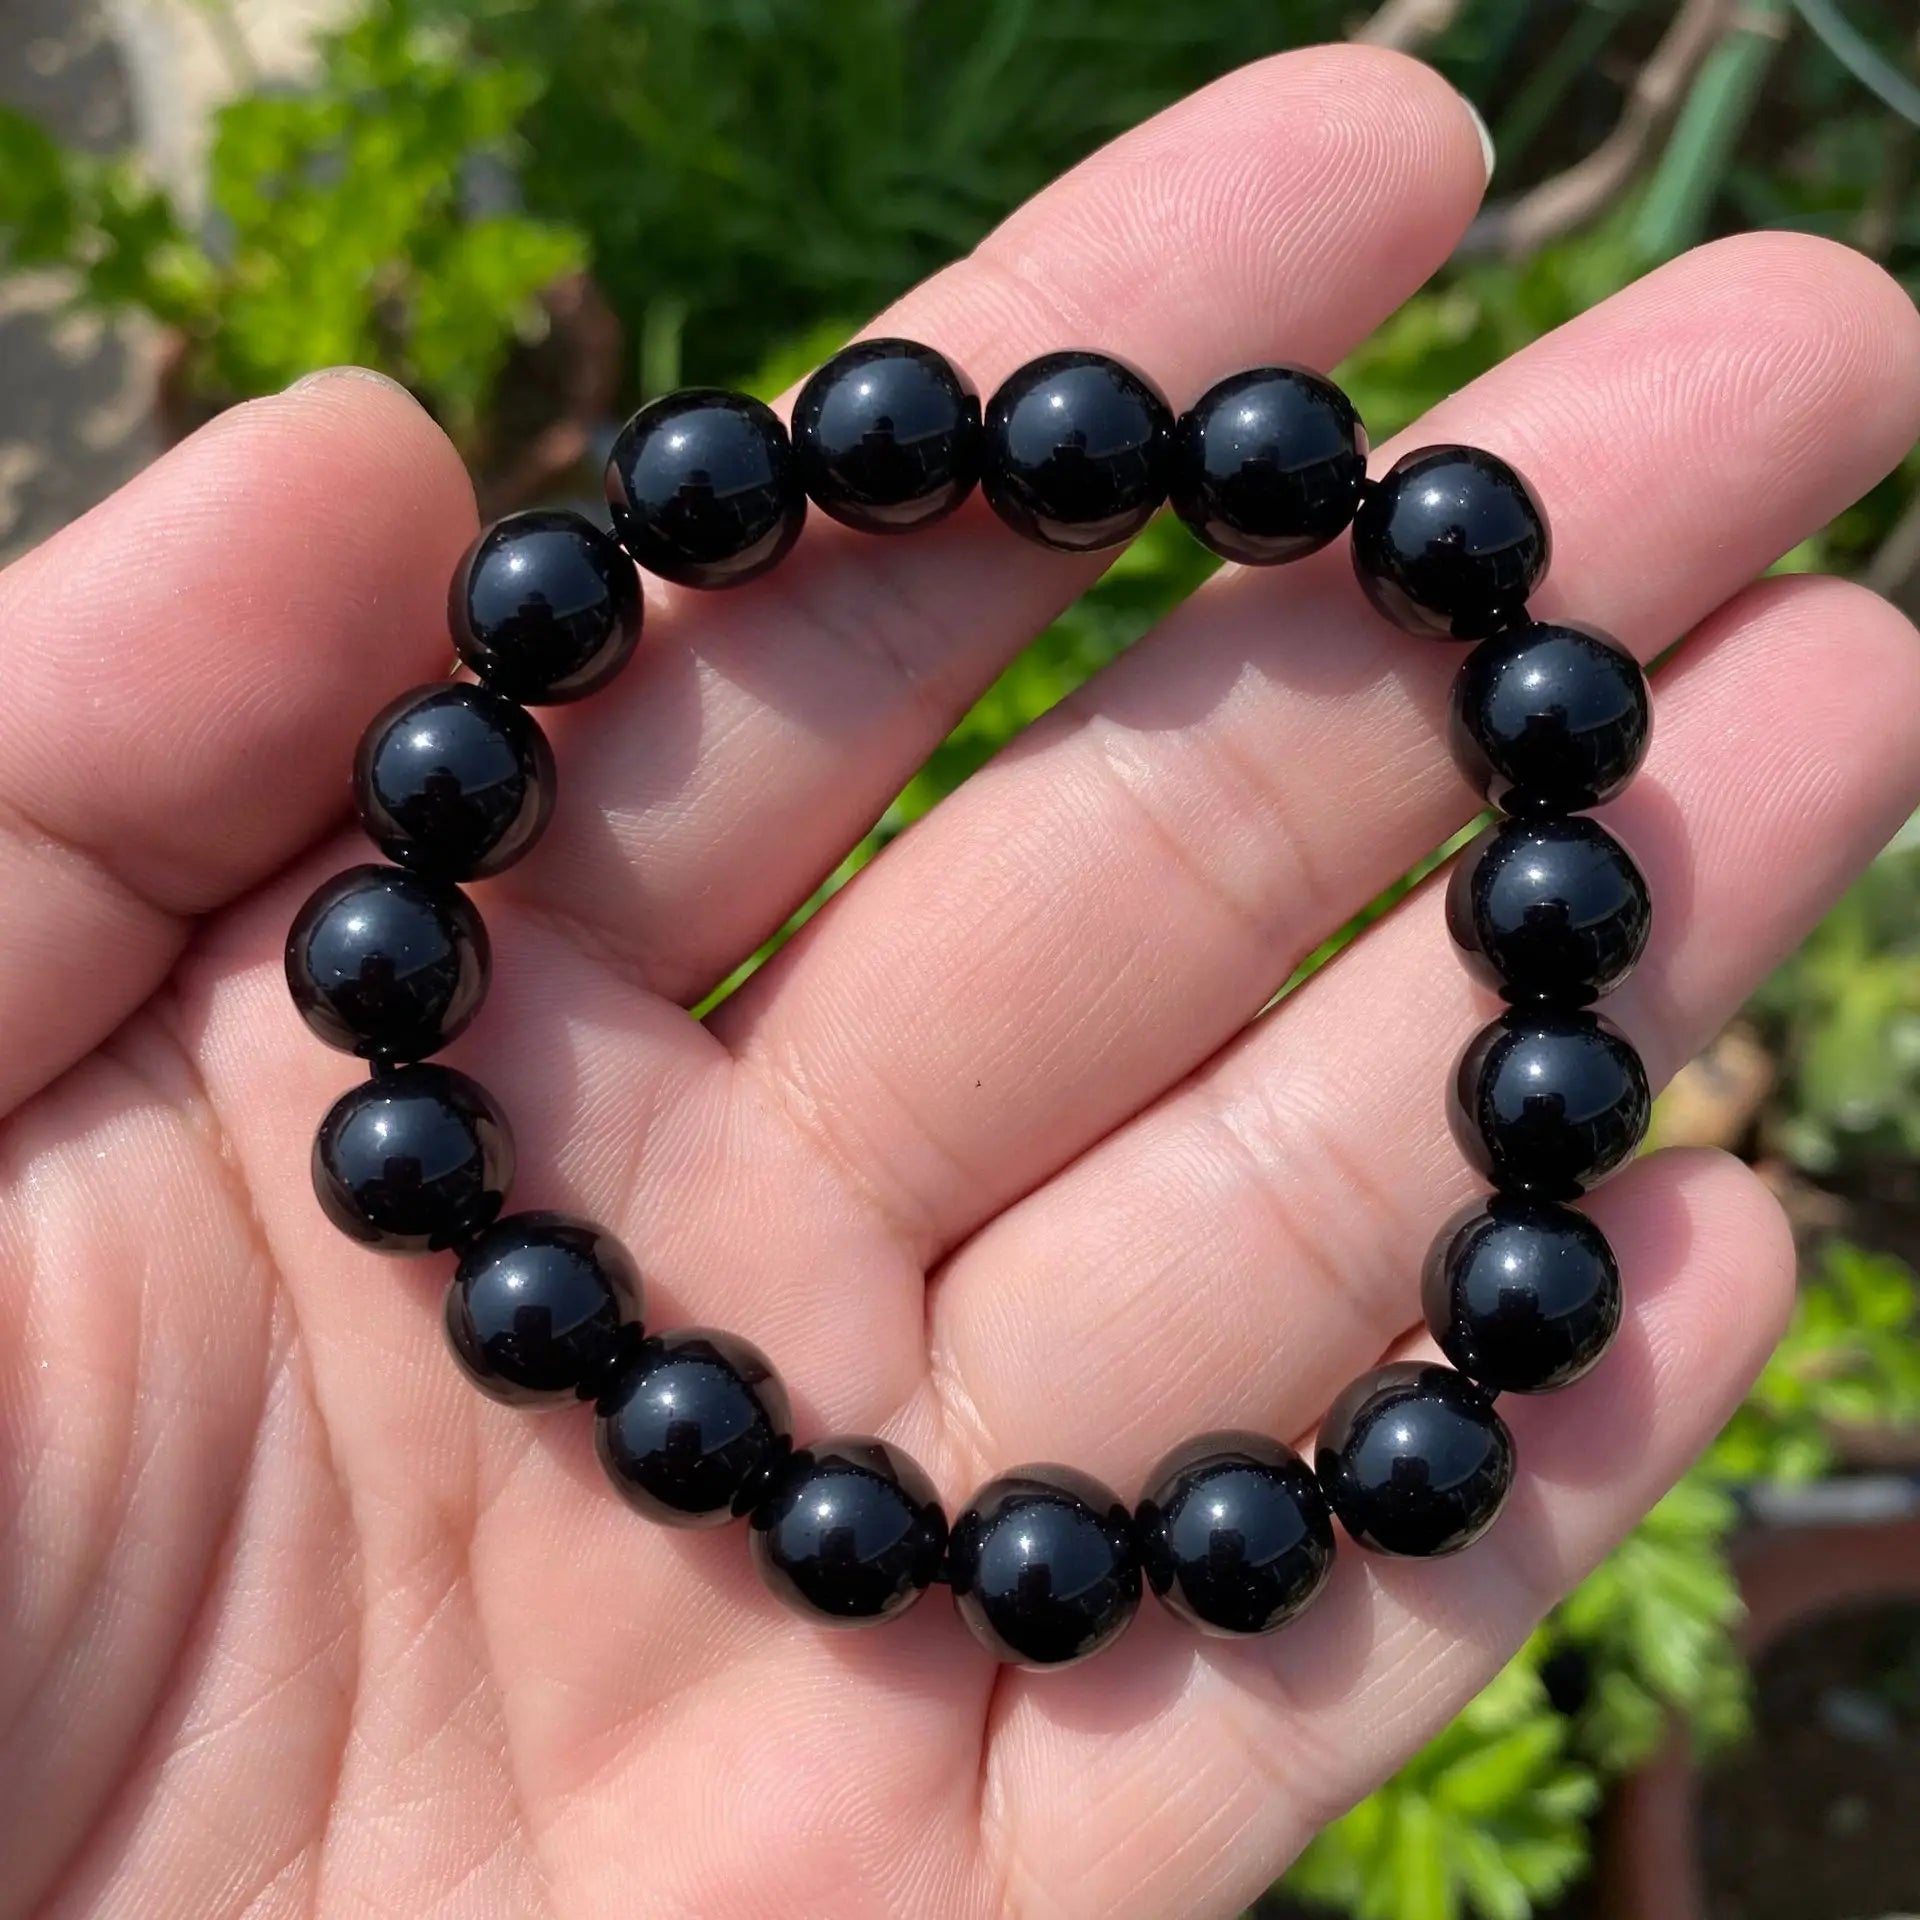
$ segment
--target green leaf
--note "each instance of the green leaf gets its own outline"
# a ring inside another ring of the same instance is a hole
[[[1380,1870],[1370,1883],[1361,1909],[1363,1920],[1454,1920],[1459,1910],[1454,1883],[1443,1848],[1442,1827],[1429,1801],[1410,1795],[1397,1803],[1387,1851],[1380,1859]]]
[[[1525,1920],[1535,1902],[1555,1897],[1583,1871],[1587,1856],[1586,1824],[1598,1794],[1592,1774],[1566,1757],[1568,1725],[1549,1705],[1536,1664],[1549,1642],[1537,1637],[1443,1732],[1381,1789],[1315,1838],[1287,1876],[1286,1885],[1297,1896],[1339,1906],[1365,1920],[1408,1920],[1408,1916],[1478,1916],[1478,1920]]]

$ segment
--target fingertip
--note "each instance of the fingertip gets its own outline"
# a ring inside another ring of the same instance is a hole
[[[280,393],[247,403],[223,416],[236,434],[250,438],[257,434],[296,436],[303,457],[318,467],[333,459],[352,469],[376,461],[381,471],[373,477],[385,495],[392,475],[404,472],[412,482],[403,504],[431,527],[455,522],[467,536],[475,517],[473,484],[460,454],[420,401],[404,386],[378,371],[355,365],[342,365],[310,371]]]
[[[1920,762],[1920,633],[1902,610],[1858,581],[1815,573],[1784,573],[1757,581],[1722,606],[1691,638],[1658,682],[1679,689],[1695,674],[1722,672],[1720,648],[1735,648],[1729,684],[1762,684],[1785,699],[1803,737],[1829,736],[1852,773],[1865,766],[1883,768],[1905,802]],[[1869,743],[1882,739],[1885,752],[1876,757]]]
[[[334,382],[343,380],[364,382],[413,402],[414,397],[403,384],[376,369],[353,363],[341,363],[311,370],[290,382],[284,392],[296,394],[312,389],[323,388]]]
[[[1034,330],[1033,292],[1042,291],[1039,320],[1072,337],[1142,359],[1180,405],[1246,357],[1247,314],[1263,316],[1267,356],[1330,365],[1442,265],[1477,210],[1487,180],[1482,135],[1470,106],[1436,71],[1405,55],[1369,46],[1335,45],[1279,53],[1233,71],[1121,136],[1005,220],[965,267],[947,271],[882,323],[930,327],[996,377],[1007,334]],[[958,289],[983,306],[977,317],[956,311]]]
[[[1219,198],[1221,221],[1245,220],[1247,210],[1283,194],[1291,226],[1327,228],[1323,250],[1356,277],[1382,274],[1390,286],[1425,278],[1442,265],[1479,208],[1490,173],[1491,138],[1473,106],[1432,67],[1398,50],[1338,43],[1274,55],[1229,74],[1161,117],[1163,138],[1198,143],[1196,167]],[[1393,250],[1392,265],[1374,254],[1382,244]]]
[[[1830,468],[1844,451],[1851,465],[1884,475],[1920,438],[1920,315],[1902,286],[1867,256],[1837,242],[1800,232],[1761,231],[1727,237],[1696,249],[1648,276],[1650,299],[1639,333],[1647,345],[1666,332],[1676,352],[1691,354],[1699,377],[1678,387],[1681,396],[1737,429],[1741,412],[1773,427],[1773,469],[1787,479]]]
[[[0,655],[9,675],[9,712],[0,730],[0,795],[17,794],[46,833],[76,846],[111,848],[126,884],[166,911],[201,912],[255,881],[327,825],[344,804],[348,755],[368,715],[400,688],[446,668],[445,580],[475,526],[472,487],[452,444],[412,398],[379,378],[337,372],[229,410],[170,451],[118,493],[9,569],[0,584]],[[75,752],[76,716],[85,715],[84,764]]]
[[[1920,379],[1920,313],[1907,289],[1884,266],[1856,248],[1822,235],[1783,229],[1759,229],[1712,240],[1680,256],[1664,273],[1736,278],[1772,302],[1785,302],[1789,318],[1800,313],[1821,333],[1833,327],[1875,344],[1889,367],[1903,367],[1911,378]]]
[[[1627,1306],[1666,1398],[1698,1394],[1723,1415],[1736,1403],[1777,1343],[1793,1307],[1798,1260],[1791,1229],[1779,1200],[1752,1168],[1729,1152],[1708,1147],[1674,1147],[1647,1155],[1618,1180],[1596,1191],[1588,1208],[1619,1257]]]

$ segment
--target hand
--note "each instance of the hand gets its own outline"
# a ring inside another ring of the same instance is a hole
[[[868,1635],[812,1630],[760,1590],[739,1535],[651,1529],[603,1486],[583,1416],[510,1413],[458,1378],[436,1326],[446,1264],[364,1254],[320,1218],[306,1171],[313,1127],[357,1069],[304,1032],[280,979],[284,929],[308,888],[366,852],[339,827],[352,741],[379,704],[448,665],[442,594],[474,516],[453,451],[396,390],[339,374],[229,414],[4,577],[0,725],[0,1107],[0,1913],[64,1915],[1227,1915],[1443,1723],[1677,1475],[1735,1404],[1782,1322],[1794,1260],[1774,1204],[1735,1161],[1686,1152],[1644,1158],[1592,1201],[1625,1270],[1629,1321],[1601,1372],[1565,1395],[1512,1404],[1522,1476],[1495,1531],[1457,1560],[1398,1564],[1346,1547],[1315,1609],[1269,1640],[1204,1643],[1147,1605],[1118,1649],[1053,1676],[996,1669],[938,1595]],[[810,893],[1002,663],[1099,568],[1018,543],[977,503],[935,533],[890,543],[816,523],[776,576],[732,595],[659,594],[637,659],[608,694],[553,714],[561,813],[532,858],[479,891],[498,956],[489,1006],[452,1055],[502,1098],[522,1143],[514,1202],[590,1212],[635,1249],[657,1323],[728,1325],[776,1357],[803,1433],[880,1431],[925,1463],[954,1509],[989,1472],[1035,1458],[1071,1461],[1131,1493],[1168,1444],[1223,1423],[1301,1437],[1347,1377],[1409,1339],[1419,1262],[1437,1221],[1474,1188],[1442,1117],[1446,1067],[1486,1008],[1453,959],[1427,888],[1263,1020],[1254,1017],[1298,959],[1473,810],[1440,735],[1454,650],[1394,633],[1365,610],[1339,550],[1279,574],[1227,572],[897,844],[704,1026],[684,1012]],[[1410,435],[1491,444],[1534,479],[1558,541],[1543,609],[1600,621],[1646,655],[1694,635],[1660,680],[1649,767],[1610,813],[1650,874],[1657,931],[1615,1013],[1661,1080],[1702,1043],[1920,800],[1920,647],[1896,613],[1843,583],[1753,576],[1887,472],[1920,432],[1920,319],[1875,267],[1831,245],[1773,234],[1718,244],[1661,271],[1474,384]],[[1446,85],[1398,57],[1338,49],[1283,57],[1225,80],[1087,163],[885,319],[992,382],[1047,347],[1094,343],[1147,367],[1180,404],[1227,370],[1276,356],[1329,366],[1446,258],[1483,189],[1476,130]]]

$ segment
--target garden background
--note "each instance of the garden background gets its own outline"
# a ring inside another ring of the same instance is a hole
[[[614,423],[638,399],[695,379],[777,393],[904,287],[970,246],[1001,214],[1103,140],[1237,63],[1292,45],[1355,34],[1420,50],[1483,109],[1500,157],[1487,208],[1452,265],[1338,372],[1380,440],[1490,364],[1696,240],[1747,226],[1793,226],[1849,240],[1920,292],[1920,30],[1907,0],[1399,0],[1378,9],[1313,0],[0,0],[0,417],[0,554],[45,535],[214,409],[325,364],[361,360],[409,383],[462,445],[490,507],[588,495]],[[1920,1329],[1911,1261],[1920,1258],[1920,822],[1916,822],[1659,1106],[1656,1137],[1728,1145],[1760,1164],[1788,1204],[1804,1250],[1797,1321],[1751,1399],[1701,1465],[1431,1748],[1315,1844],[1271,1902],[1276,1914],[1308,1901],[1370,1920],[1705,1913],[1729,1920],[1863,1920],[1920,1909]],[[1166,516],[981,699],[827,890],[1203,578],[1210,559]],[[1779,565],[1861,576],[1920,615],[1920,456]]]

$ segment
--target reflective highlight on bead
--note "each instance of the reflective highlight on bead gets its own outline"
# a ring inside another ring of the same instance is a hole
[[[831,517],[865,532],[883,533],[915,531],[947,516],[963,502],[980,477],[982,420],[978,390],[941,355],[916,343],[895,338],[854,342],[823,365],[803,386],[792,411],[791,432],[799,475],[810,499]]]
[[[685,1527],[711,1527],[746,1514],[759,1501],[790,1446],[791,1422],[786,1392],[766,1355],[739,1335],[693,1327],[650,1338],[620,1365],[599,1398],[594,1432],[600,1461],[614,1487],[629,1504],[654,1521]]]
[[[1312,1471],[1292,1449],[1258,1434],[1234,1430],[1202,1434],[1172,1451],[1155,1466],[1135,1515],[1144,1573],[1153,1592],[1173,1613],[1209,1635],[1234,1637],[1271,1632],[1297,1616],[1319,1594],[1332,1568],[1335,1546],[1328,1503]]]
[[[711,388],[689,388],[661,397],[638,410],[617,435],[604,478],[616,535],[636,562],[661,577],[688,587],[717,588],[744,584],[775,567],[799,537],[807,505],[786,429],[768,407],[750,396]]]
[[[1603,803],[1622,790],[1645,759],[1653,726],[1647,677],[1633,656],[1599,629],[1568,622],[1528,622],[1475,647],[1460,668],[1452,689],[1450,739],[1455,761],[1480,794],[1512,814],[1580,811]]]
[[[1024,537],[1060,550],[1086,552],[1122,544],[1143,529],[1165,498],[1171,474],[1174,418],[1163,396],[1133,368],[1102,354],[1074,351],[1047,354],[1017,369],[994,394],[986,407],[982,487],[988,502],[1005,522]]]
[[[1142,1587],[1139,1560],[1129,1512],[1113,1492],[1091,1477],[1063,1466],[1025,1467],[988,1482],[955,1520],[948,1548],[949,1577],[957,1612],[975,1638],[1000,1660],[1030,1667],[1055,1667],[1088,1658],[1118,1638],[1136,1612]]]
[[[1501,1189],[1549,1199],[1573,1199],[1614,1172],[1630,1158],[1645,1135],[1651,1112],[1651,1093],[1644,1067],[1631,1044],[1611,1021],[1590,1012],[1518,1007],[1495,1019],[1469,1042],[1456,1071],[1449,1113],[1458,1142],[1469,1161]]]
[[[441,1049],[465,1030],[481,1007],[490,975],[490,943],[478,912],[457,888],[393,867],[370,864],[349,869],[323,882],[301,907],[290,929],[284,956],[285,974],[293,1003],[311,1030],[328,1045],[383,1063],[418,1060]]]
[[[948,1536],[947,1523],[934,1488],[920,1466],[899,1449],[867,1436],[823,1440],[789,1456],[772,1478],[770,1490],[750,1515],[750,1553],[761,1576],[775,1596],[804,1617],[833,1624],[858,1625],[894,1618],[916,1602],[939,1573]]]
[[[1427,1326],[1450,1363],[1490,1392],[1544,1392],[1566,1386],[1590,1371],[1618,1332],[1622,1309],[1620,1276],[1614,1256],[1601,1230],[1583,1214],[1563,1205],[1496,1193],[1457,1212],[1437,1235],[1423,1268],[1422,1299]]]
[[[1479,449],[1445,444],[1409,453],[1367,490],[1353,522],[1352,556],[1357,579],[1376,610],[1411,633],[1432,638],[1478,639],[1521,619],[1526,599],[1545,574],[1551,553],[1545,515],[1527,483],[1505,462]]]
[[[1294,561],[1326,544],[1350,524],[1359,505],[1366,472],[1368,437],[1351,402],[1335,384],[1304,368],[1272,365],[1235,374],[1211,387],[1179,420],[1175,432],[1171,505],[1196,536],[1213,551],[1241,564],[1268,565]]]
[[[641,631],[642,603],[634,567],[613,540],[575,512],[559,509],[535,509],[507,516],[479,535],[456,569],[449,592],[449,620],[456,651],[478,678],[501,695],[528,705],[559,704],[581,699],[605,686],[630,658]]]
[[[1642,955],[1649,936],[1652,914],[1648,885],[1628,851],[1604,828],[1584,815],[1528,816],[1502,821],[1489,828],[1464,851],[1454,868],[1445,898],[1448,927],[1470,973],[1511,1000],[1581,1007],[1623,983]]]
[[[449,881],[465,881],[502,872],[527,852],[547,826],[555,798],[555,768],[551,748],[539,724],[521,706],[481,684],[445,682],[409,690],[380,711],[361,738],[354,762],[354,791],[362,825],[386,858],[410,870]]]
[[[1392,1363],[1360,1376],[1340,1394],[1322,1422],[1316,1450],[1316,1471],[1334,1512],[1358,1545],[1398,1556],[1434,1557],[1458,1552],[1481,1536],[1495,1520],[1509,1491],[1517,1462],[1512,1438],[1486,1393],[1452,1369],[1432,1364]]]
[[[313,1184],[322,1209],[343,1233],[381,1252],[418,1253],[453,1247],[491,1222],[499,1214],[514,1172],[514,1143],[506,1118],[490,1094],[469,1076],[429,1062],[397,1068],[347,1090],[328,1112],[316,1135],[312,1158]]]
[[[642,1282],[631,1256],[614,1236],[590,1221],[559,1212],[534,1211],[504,1216],[476,1235],[464,1248],[444,1301],[444,1324],[453,1355],[476,1386],[498,1401],[525,1406],[596,1396],[622,1356],[638,1340]]]

